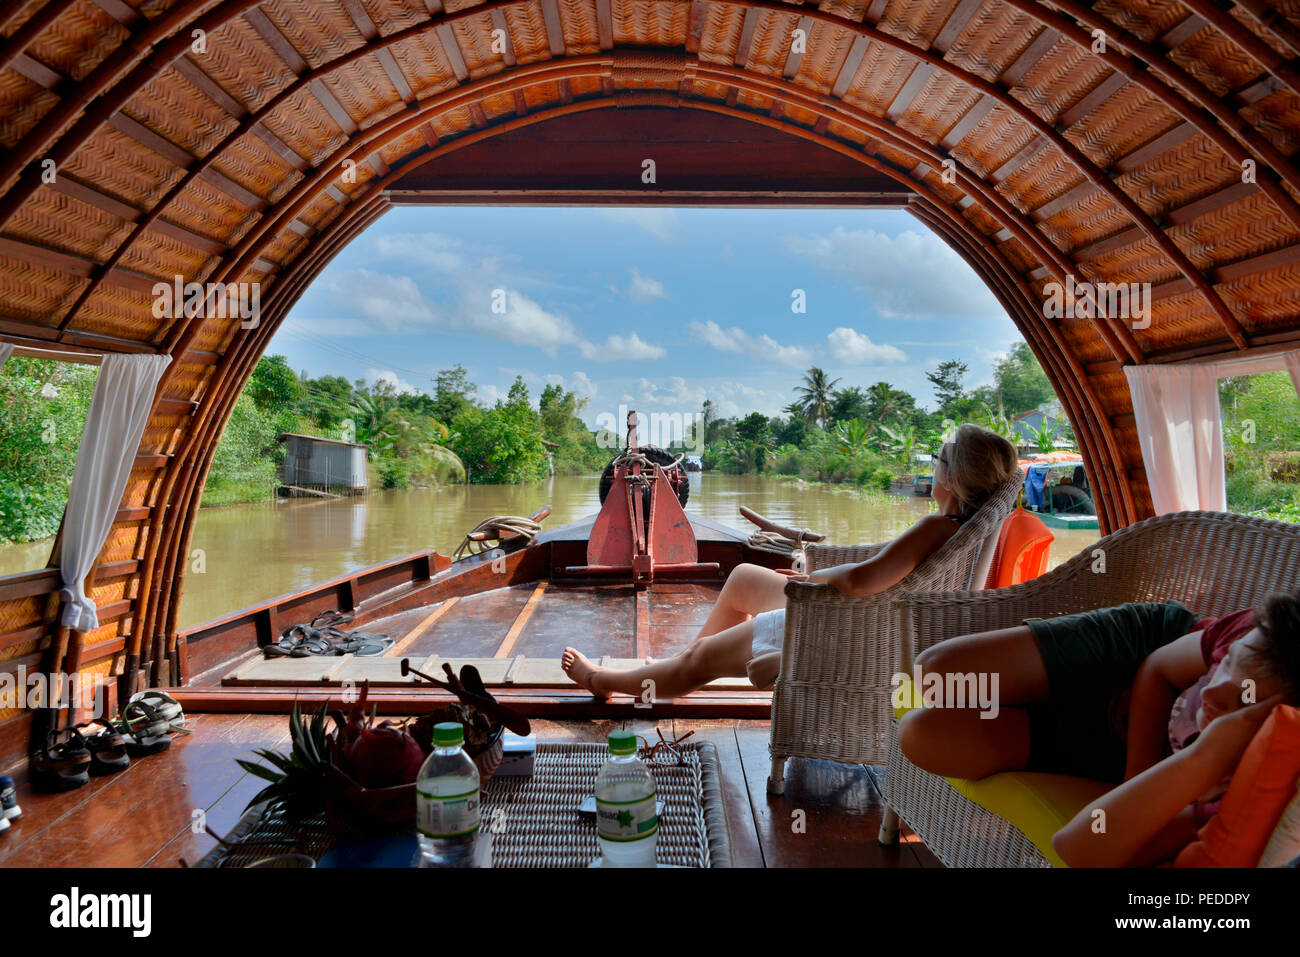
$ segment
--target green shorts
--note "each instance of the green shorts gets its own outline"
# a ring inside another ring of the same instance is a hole
[[[1030,755],[1027,770],[1064,774],[1108,781],[1122,781],[1126,762],[1128,696],[1140,664],[1155,650],[1194,630],[1201,617],[1178,601],[1134,603],[1050,619],[1026,620],[1045,663],[1048,683],[1048,699],[1027,706],[1030,724]]]

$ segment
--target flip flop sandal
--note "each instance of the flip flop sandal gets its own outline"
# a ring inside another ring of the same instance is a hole
[[[137,693],[131,697],[130,702],[142,702],[150,706],[159,713],[160,718],[168,722],[172,729],[180,730],[184,728],[185,719],[183,709],[179,702],[173,697],[167,693],[158,689],[148,689]]]
[[[143,700],[132,700],[122,711],[122,722],[118,727],[125,740],[127,752],[131,757],[140,757],[158,753],[170,747],[171,741],[168,733],[171,728],[170,723],[160,715],[159,711]]]
[[[43,749],[30,757],[29,771],[35,786],[46,791],[67,791],[83,786],[89,782],[89,768],[92,758],[84,738],[76,728],[50,731]]]
[[[338,645],[322,635],[317,631],[311,635],[301,640],[289,656],[293,658],[300,658],[312,656],[333,656],[338,654]]]
[[[91,756],[90,774],[101,775],[110,774],[126,769],[130,763],[125,739],[114,725],[103,719],[96,719],[88,723],[76,726],[79,729],[90,729],[97,725],[102,726],[105,730],[97,734],[84,736],[85,744]]]
[[[379,656],[394,645],[395,641],[390,636],[356,632],[351,635],[348,640],[338,646],[340,654],[352,654],[359,657]]]
[[[309,622],[313,628],[324,630],[331,629],[338,625],[353,621],[354,615],[345,613],[335,610],[331,610],[320,613]]]

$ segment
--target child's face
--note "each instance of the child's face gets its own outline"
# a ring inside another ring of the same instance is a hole
[[[1260,654],[1267,641],[1257,627],[1231,645],[1228,653],[1216,667],[1209,682],[1202,691],[1201,704],[1196,716],[1197,725],[1202,731],[1215,718],[1272,696],[1285,690],[1282,682],[1265,671]]]

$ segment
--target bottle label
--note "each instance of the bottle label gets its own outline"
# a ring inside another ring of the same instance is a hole
[[[635,801],[619,802],[596,799],[597,811],[597,829],[600,837],[608,841],[626,842],[637,841],[657,834],[658,824],[655,793],[651,792],[647,797]]]
[[[472,835],[478,831],[480,826],[480,793],[478,788],[458,795],[439,796],[419,791],[417,829],[426,837],[437,839],[447,839]]]

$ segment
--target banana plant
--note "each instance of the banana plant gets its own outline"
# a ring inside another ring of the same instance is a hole
[[[841,422],[837,427],[834,434],[836,451],[851,458],[865,449],[871,436],[871,430],[856,417],[845,422]]]
[[[905,464],[910,465],[916,450],[923,439],[916,427],[910,423],[901,423],[893,428],[884,425],[880,425],[880,432],[884,439],[884,445],[887,452],[901,459]]]
[[[1055,448],[1058,420],[1049,420],[1045,415],[1037,428],[1031,431],[1031,437],[1040,452],[1050,452]]]

